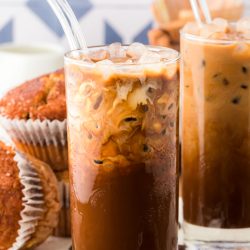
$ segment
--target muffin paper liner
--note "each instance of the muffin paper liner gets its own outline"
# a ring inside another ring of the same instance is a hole
[[[67,181],[63,180],[58,180],[58,184],[59,196],[60,201],[61,209],[59,217],[59,222],[57,228],[55,228],[54,232],[54,236],[61,237],[70,237],[71,235],[71,228],[70,209],[70,197],[69,184]]]
[[[16,153],[14,159],[17,163],[19,169],[19,173],[20,181],[23,186],[22,193],[23,191],[23,209],[20,214],[21,218],[18,223],[19,223],[20,227],[18,231],[18,235],[14,244],[10,249],[13,250],[17,250],[21,248],[32,236],[35,231],[36,226],[39,219],[43,216],[44,210],[43,208],[44,204],[44,198],[40,179],[36,171],[29,162],[18,153]]]
[[[9,134],[13,141],[17,144],[17,141],[23,144],[21,149],[19,145],[15,145],[22,151],[28,153],[51,165],[51,166],[55,171],[59,171],[67,169],[67,137],[66,118],[64,121],[54,120],[53,121],[47,120],[39,121],[41,120],[31,120],[9,119],[5,117],[0,117],[0,122],[5,131]],[[49,147],[52,145],[54,147]]]

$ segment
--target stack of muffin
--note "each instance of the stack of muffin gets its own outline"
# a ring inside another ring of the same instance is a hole
[[[32,158],[38,160],[47,166],[49,165],[53,171],[50,174],[57,177],[57,188],[53,191],[56,196],[58,191],[61,208],[59,216],[59,223],[53,234],[60,236],[70,236],[69,195],[67,151],[66,113],[65,89],[64,73],[62,69],[58,71],[24,83],[8,92],[0,101],[0,124],[9,135],[13,143],[13,154],[20,154],[22,158],[28,159]],[[0,150],[6,151],[4,144],[0,144]],[[2,166],[0,168],[0,179],[4,170]],[[23,169],[18,169],[16,175],[19,176]],[[0,220],[2,211],[0,204]],[[1,187],[0,185],[0,200],[1,198]],[[1,237],[0,237],[0,250],[1,250]],[[20,164],[16,159],[15,164]],[[1,236],[1,225],[0,227],[0,234]]]

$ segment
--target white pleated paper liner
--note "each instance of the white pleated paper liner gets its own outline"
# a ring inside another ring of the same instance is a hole
[[[70,196],[69,185],[69,181],[65,179],[61,179],[61,181],[59,176],[58,180],[58,184],[59,196],[60,204],[61,208],[59,218],[59,222],[57,228],[55,228],[54,232],[54,236],[61,237],[70,237],[71,235],[71,227],[70,208]]]
[[[31,238],[33,233],[34,233],[39,219],[41,219],[43,215],[44,211],[44,198],[41,181],[38,174],[35,169],[27,160],[23,158],[20,154],[16,153],[14,159],[17,163],[18,168],[19,172],[20,181],[23,187],[23,209],[21,212],[21,218],[19,222],[20,227],[18,231],[18,235],[15,242],[9,250],[17,250],[23,247],[27,241]]]
[[[35,157],[47,163],[52,167],[54,171],[59,171],[66,170],[68,161],[67,158],[67,129],[66,118],[64,121],[54,120],[53,121],[47,120],[39,121],[41,120],[34,120],[30,119],[26,120],[14,119],[9,119],[5,117],[0,117],[0,122],[2,126],[5,130],[10,136],[16,145],[18,149]]]

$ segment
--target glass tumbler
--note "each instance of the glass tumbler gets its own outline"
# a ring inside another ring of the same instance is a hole
[[[250,245],[250,91],[250,41],[236,39],[231,41],[208,39],[195,35],[191,35],[183,32],[181,37],[182,67],[181,73],[182,77],[182,148],[183,191],[184,209],[184,223],[185,239],[196,244],[227,245]]]
[[[71,209],[73,246],[75,250],[168,250],[177,248],[178,172],[178,109],[179,91],[178,68],[179,55],[176,51],[164,48],[154,47],[146,47],[150,51],[160,51],[167,55],[161,63],[146,63],[142,64],[105,61],[94,63],[84,59],[88,51],[72,51],[65,55],[65,66],[67,99],[69,152],[71,195]],[[97,54],[107,47],[95,47],[88,50]]]

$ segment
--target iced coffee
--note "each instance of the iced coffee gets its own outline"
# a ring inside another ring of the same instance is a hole
[[[116,43],[109,46],[92,48],[88,51],[74,51],[66,55],[66,69],[69,149],[71,192],[72,211],[73,243],[75,250],[167,250],[177,249],[177,212],[178,180],[177,155],[178,131],[178,98],[179,94],[178,71],[178,53],[173,50],[156,47],[148,47],[136,43],[126,47]]]
[[[184,220],[185,237],[189,240],[223,242],[250,242],[250,91],[250,20],[246,18],[232,24],[222,19],[216,19],[211,23],[199,27],[197,24],[189,24],[182,30],[181,49],[183,58],[182,63],[182,91],[183,95],[182,102],[182,156],[183,178]]]

